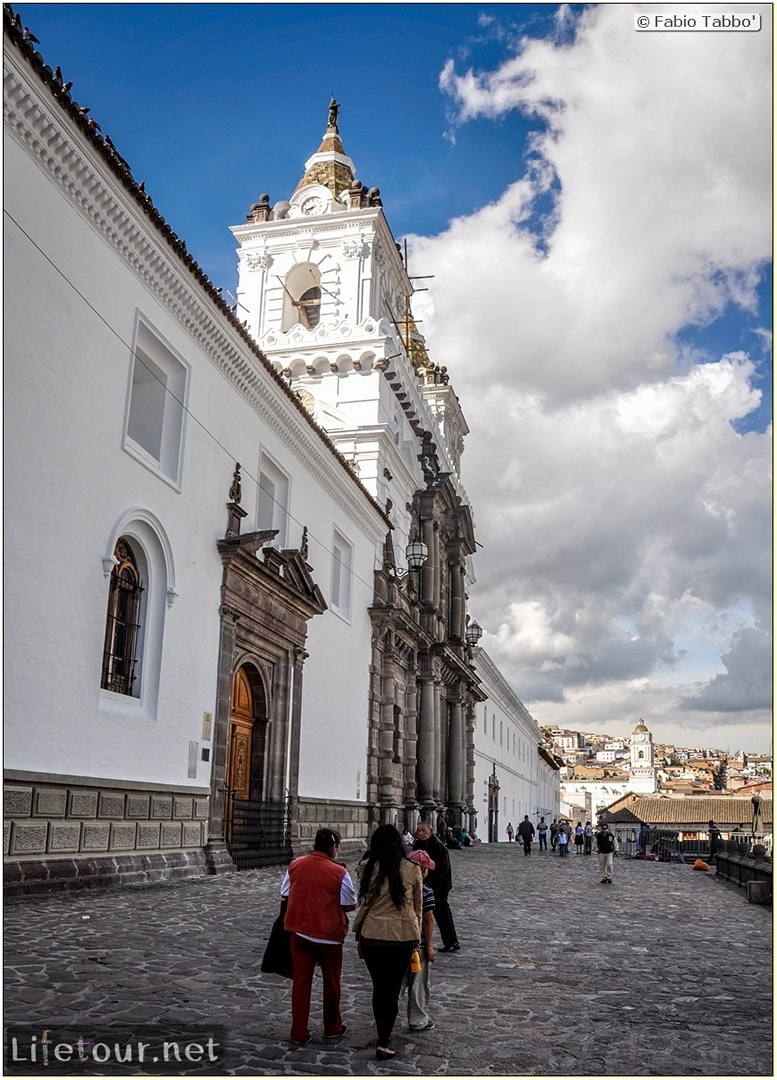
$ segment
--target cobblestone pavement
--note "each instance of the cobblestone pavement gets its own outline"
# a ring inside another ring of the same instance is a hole
[[[388,1063],[375,1062],[369,979],[350,936],[345,947],[342,1011],[350,1033],[339,1045],[323,1043],[319,977],[314,982],[311,1043],[299,1048],[287,1042],[290,1019],[290,982],[258,971],[264,946],[277,906],[283,867],[237,873],[171,885],[16,900],[5,906],[5,1024],[62,1025],[224,1025],[227,1063],[210,1072],[216,1075],[313,1075],[772,1076],[772,908],[748,904],[741,891],[687,865],[616,859],[614,884],[600,884],[596,856],[524,854],[519,846],[502,844],[452,852],[454,886],[451,901],[463,949],[459,953],[440,955],[431,972],[435,1030],[411,1035],[401,1010],[394,1036],[397,1058]]]

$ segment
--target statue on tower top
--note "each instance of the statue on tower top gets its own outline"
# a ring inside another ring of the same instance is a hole
[[[328,121],[327,127],[337,129],[337,123],[340,105],[335,99],[333,94],[329,104]]]

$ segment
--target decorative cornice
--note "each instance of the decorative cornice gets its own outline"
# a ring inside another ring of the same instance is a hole
[[[302,216],[259,223],[232,226],[230,230],[235,238],[244,246],[265,239],[268,234],[287,240],[299,235],[308,235],[310,231],[310,220]],[[354,212],[344,209],[316,219],[315,233],[318,238],[324,233],[340,234],[346,227],[350,232],[356,223],[355,219],[358,213],[358,224],[362,230],[372,223],[373,229],[369,231],[374,235],[377,225],[377,218],[373,215],[372,222],[367,215],[371,212],[366,210]],[[364,241],[369,241],[369,235]]]

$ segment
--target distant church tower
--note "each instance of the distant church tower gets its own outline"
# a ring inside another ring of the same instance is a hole
[[[656,770],[654,764],[654,751],[651,734],[642,720],[640,720],[632,735],[630,747],[630,788],[634,793],[651,794],[657,790]]]

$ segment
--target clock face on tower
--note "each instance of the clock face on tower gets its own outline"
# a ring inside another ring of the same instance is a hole
[[[638,733],[635,737],[637,741],[642,742],[644,742],[646,737],[644,733]]]
[[[300,208],[302,213],[306,215],[314,215],[324,213],[326,206],[324,199],[318,196],[312,196],[302,201]]]

